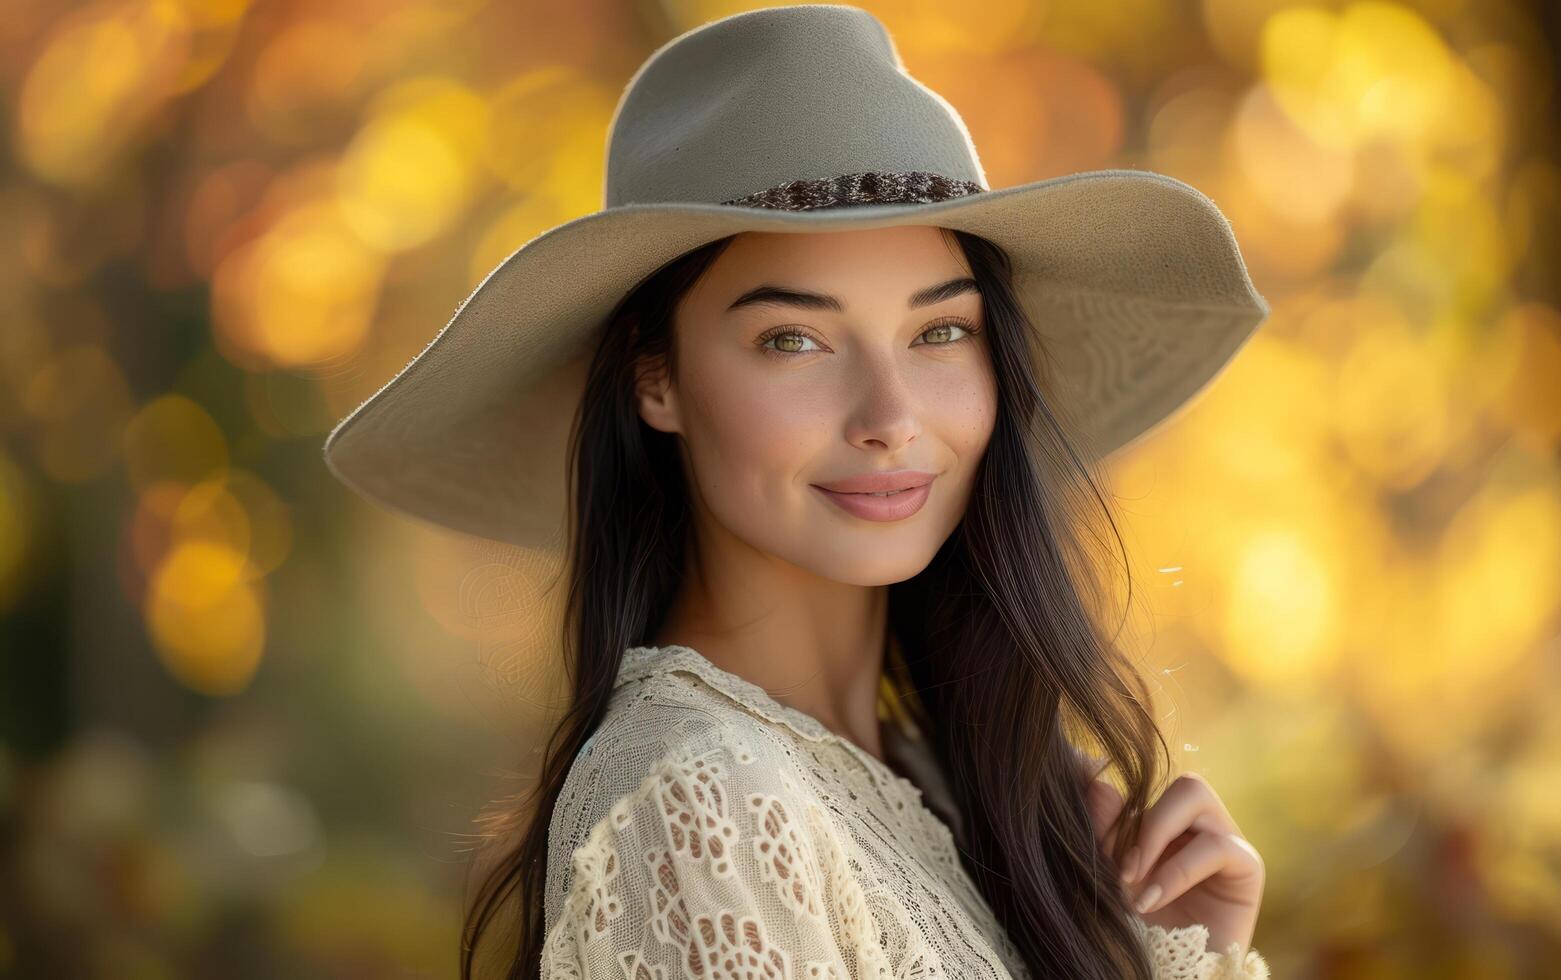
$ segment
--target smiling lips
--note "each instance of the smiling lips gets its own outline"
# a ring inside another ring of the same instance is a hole
[[[821,489],[842,493],[877,493],[913,489],[929,483],[936,477],[937,473],[911,470],[898,470],[894,471],[870,472],[827,483],[814,484]]]
[[[911,469],[863,474],[825,484],[811,485],[835,504],[855,516],[870,520],[884,522],[901,520],[919,511],[930,495],[931,486],[938,474]]]

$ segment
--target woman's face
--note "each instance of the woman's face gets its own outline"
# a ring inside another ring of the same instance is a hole
[[[701,533],[738,547],[747,546],[833,581],[878,586],[911,578],[925,567],[961,519],[993,425],[996,397],[981,297],[969,280],[970,269],[952,236],[927,225],[839,232],[739,234],[675,309],[676,383],[664,377],[640,387],[640,414],[655,429],[680,433],[685,468]],[[888,512],[873,520],[850,509],[863,496],[833,496],[818,487],[861,475],[908,469],[935,477],[924,490],[876,500],[875,505],[922,506],[907,516]],[[800,300],[753,292],[762,286],[807,295]]]

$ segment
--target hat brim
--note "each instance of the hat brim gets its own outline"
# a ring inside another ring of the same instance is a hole
[[[329,470],[356,492],[400,514],[470,534],[533,548],[562,548],[566,509],[564,453],[588,365],[606,319],[629,289],[669,260],[708,241],[745,231],[839,231],[905,224],[934,225],[975,233],[1003,247],[1013,260],[1016,291],[1047,352],[1048,397],[1076,422],[1084,451],[1101,458],[1133,442],[1188,403],[1217,375],[1270,311],[1252,283],[1227,219],[1206,195],[1178,179],[1141,169],[1087,171],[943,201],[794,212],[695,203],[630,205],[593,212],[536,236],[497,265],[459,306],[448,323],[400,372],[337,424],[323,446]]]

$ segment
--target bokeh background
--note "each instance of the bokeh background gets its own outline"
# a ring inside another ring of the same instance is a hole
[[[474,815],[526,773],[563,689],[528,625],[538,586],[499,552],[373,508],[333,481],[320,460],[328,429],[417,354],[488,270],[535,234],[601,207],[605,131],[618,94],[642,59],[679,32],[750,5],[692,0],[274,0],[0,1],[0,308],[0,975],[11,977],[453,977]],[[1556,16],[1543,5],[1481,0],[1295,3],[1275,0],[872,2],[913,74],[948,97],[968,122],[994,188],[1103,167],[1145,167],[1194,183],[1227,213],[1273,316],[1210,390],[1111,469],[1138,588],[1150,606],[1137,637],[1179,765],[1209,776],[1270,869],[1255,945],[1283,978],[1555,977],[1561,969],[1561,322],[1557,306]]]

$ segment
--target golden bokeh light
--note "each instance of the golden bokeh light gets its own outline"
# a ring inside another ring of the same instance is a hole
[[[1497,94],[1465,63],[1458,61],[1451,65],[1449,90],[1443,103],[1436,107],[1426,149],[1435,156],[1436,162],[1454,166],[1467,179],[1483,181],[1499,176],[1497,170],[1507,153],[1510,136],[1505,121],[1508,111]]]
[[[1516,439],[1535,454],[1551,451],[1561,443],[1561,411],[1557,407],[1558,394],[1557,379],[1561,379],[1561,312],[1540,303],[1530,302],[1513,307],[1503,315],[1501,335],[1512,337],[1510,368],[1489,372],[1493,380],[1487,387],[1496,413],[1513,432]]]
[[[14,606],[22,594],[28,559],[37,546],[32,529],[38,524],[38,490],[33,487],[26,471],[16,463],[0,447],[0,614]]]
[[[229,470],[226,488],[243,506],[251,531],[250,548],[245,560],[259,573],[267,576],[277,572],[294,551],[297,534],[293,517],[293,507],[275,488],[250,471]]]
[[[1201,0],[1201,21],[1211,46],[1222,62],[1238,67],[1245,74],[1260,73],[1263,34],[1273,16],[1280,11],[1291,8],[1316,6],[1309,0]]]
[[[331,197],[306,197],[288,206],[264,232],[225,255],[213,280],[214,318],[228,359],[260,369],[264,367],[301,367],[332,360],[357,349],[369,334],[384,273],[385,260],[350,228],[342,211]]]
[[[125,524],[123,532],[124,544],[130,567],[122,570],[121,587],[125,595],[139,605],[146,589],[146,583],[171,550],[175,541],[173,526],[174,516],[189,493],[192,485],[172,479],[154,481],[143,487]]]
[[[1521,674],[1513,671],[1553,626],[1554,597],[1561,594],[1561,469],[1552,459],[1530,458],[1516,451],[1505,454],[1480,492],[1455,515],[1442,539],[1436,598],[1436,632],[1442,649],[1443,681],[1447,689],[1469,699],[1492,686],[1522,685]]]
[[[220,546],[232,553],[245,556],[249,553],[252,534],[248,516],[243,506],[227,487],[227,473],[196,484],[184,493],[170,517],[170,534],[179,543],[204,542]]]
[[[1414,278],[1404,288],[1426,297],[1431,305],[1422,311],[1433,317],[1442,312],[1465,317],[1502,299],[1514,257],[1492,202],[1481,191],[1480,184],[1466,175],[1444,168],[1429,171],[1420,202],[1399,245],[1409,257],[1410,267],[1406,272]],[[1362,275],[1363,288],[1372,288],[1376,263]],[[1386,250],[1380,267],[1391,268],[1395,250]]]
[[[1167,0],[1122,0],[1114,3],[1049,3],[1039,6],[1037,13],[1041,16],[1040,35],[1049,47],[1077,55],[1092,63],[1109,66],[1115,74],[1133,76],[1169,67],[1165,59],[1172,46],[1167,41],[1190,28],[1180,6]]]
[[[1334,424],[1339,441],[1356,466],[1368,472],[1375,482],[1388,489],[1407,490],[1422,481],[1440,464],[1447,448],[1449,405],[1447,379],[1426,343],[1412,334],[1402,319],[1382,319],[1373,324],[1372,331],[1362,332],[1340,366],[1330,400],[1335,411]]]
[[[1339,601],[1325,559],[1305,537],[1287,526],[1249,533],[1235,554],[1225,612],[1223,649],[1227,660],[1249,679],[1275,687],[1284,687],[1325,678],[1337,650],[1334,622]]]
[[[139,410],[124,429],[123,454],[132,486],[140,489],[159,481],[171,480],[194,484],[225,469],[228,464],[228,446],[226,438],[214,419],[197,403],[182,395],[168,394],[154,399]]]
[[[21,393],[21,405],[38,425],[35,445],[40,466],[53,479],[63,483],[77,483],[96,478],[111,468],[118,460],[119,438],[131,419],[133,408],[129,387],[115,360],[101,347],[94,344],[75,344],[53,352],[47,357]]]
[[[965,5],[939,0],[870,0],[859,5],[880,19],[891,33],[902,56],[920,61],[925,57],[945,53],[965,57],[983,57],[1031,45],[1044,34],[1041,20],[1028,0],[982,0],[979,17],[971,17]]]
[[[1221,206],[1243,243],[1243,253],[1252,268],[1294,288],[1321,278],[1336,264],[1349,239],[1348,227],[1343,221],[1297,222],[1272,207],[1268,199],[1245,180],[1235,138],[1227,135],[1222,143],[1224,161]]]
[[[1145,164],[1150,168],[1200,186],[1221,178],[1224,165],[1226,135],[1241,96],[1239,80],[1218,69],[1202,67],[1176,73],[1163,81],[1153,93],[1145,110],[1147,119],[1144,137]]]
[[[145,600],[145,620],[158,653],[171,675],[191,689],[207,695],[232,695],[246,688],[259,666],[265,638],[263,599],[257,575],[241,555],[220,544],[199,540],[177,545],[153,575]]]
[[[183,259],[189,270],[196,276],[206,279],[211,278],[231,238],[240,232],[246,214],[276,174],[270,168],[256,160],[242,160],[212,169],[191,192],[183,223]]]
[[[404,80],[377,98],[368,121],[345,150],[337,172],[339,203],[346,225],[368,246],[388,254],[421,245],[446,230],[458,217],[477,189],[477,162],[487,142],[488,106],[477,94],[451,79],[431,76]]]
[[[246,96],[247,117],[271,139],[288,144],[305,142],[319,126],[330,126],[331,114],[351,101],[365,81],[367,49],[361,42],[361,33],[346,22],[332,19],[310,19],[289,26],[260,52]]]
[[[1278,103],[1316,143],[1346,151],[1375,138],[1418,141],[1437,123],[1454,88],[1451,58],[1443,41],[1419,14],[1406,7],[1377,0],[1358,0],[1335,12],[1316,6],[1296,6],[1277,11],[1265,22],[1261,37],[1262,69]]]
[[[1270,86],[1259,85],[1250,90],[1239,106],[1234,123],[1235,151],[1244,181],[1260,195],[1267,209],[1296,224],[1320,224],[1334,220],[1336,213],[1351,196],[1355,177],[1355,157],[1349,148],[1317,142],[1281,109]]]
[[[18,103],[16,143],[24,161],[40,178],[64,185],[87,184],[98,178],[166,96],[180,75],[188,44],[188,23],[181,7],[165,0],[96,5],[66,18],[54,27],[40,54],[27,71]]]
[[[601,208],[606,171],[602,137],[609,127],[616,102],[616,94],[585,73],[566,65],[546,65],[512,77],[491,93],[491,129],[482,159],[487,171],[514,191],[555,200],[571,217]],[[538,141],[537,133],[549,133],[547,141]]]

